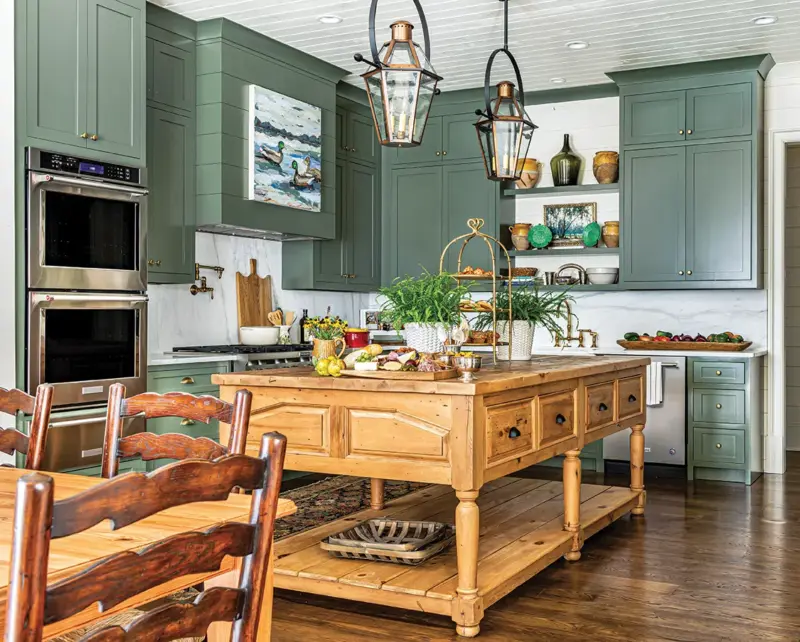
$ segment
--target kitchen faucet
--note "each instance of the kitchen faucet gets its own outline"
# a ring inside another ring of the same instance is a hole
[[[568,300],[564,300],[558,307],[557,311],[561,309],[561,306],[565,306],[567,315],[566,320],[566,336],[561,336],[557,334],[555,338],[554,347],[570,347],[571,341],[577,341],[580,347],[582,343],[581,335],[573,336],[573,328],[572,321],[573,315],[571,306]]]

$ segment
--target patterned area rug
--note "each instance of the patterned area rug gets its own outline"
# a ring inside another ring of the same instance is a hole
[[[338,476],[327,478],[309,485],[283,493],[282,497],[293,500],[297,507],[297,511],[294,515],[276,521],[275,539],[280,539],[321,525],[370,507],[370,479],[348,476]],[[387,502],[428,486],[430,484],[398,481],[385,481],[385,501]]]

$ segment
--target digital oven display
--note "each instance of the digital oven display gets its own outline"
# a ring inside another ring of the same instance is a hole
[[[79,162],[79,172],[82,173],[91,174],[101,176],[105,175],[105,166],[86,162]]]

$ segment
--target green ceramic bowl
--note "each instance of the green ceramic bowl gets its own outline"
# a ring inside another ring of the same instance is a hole
[[[541,223],[530,228],[528,236],[530,242],[532,246],[539,249],[546,248],[551,242],[553,237],[551,229]]]
[[[583,242],[586,247],[593,247],[597,246],[602,234],[601,226],[597,222],[593,222],[584,227],[583,238]]]

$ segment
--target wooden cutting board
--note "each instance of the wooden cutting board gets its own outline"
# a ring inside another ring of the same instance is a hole
[[[257,259],[250,258],[250,274],[246,276],[237,271],[236,277],[238,327],[247,326],[273,326],[266,315],[272,311],[271,276],[259,277],[257,273]]]

